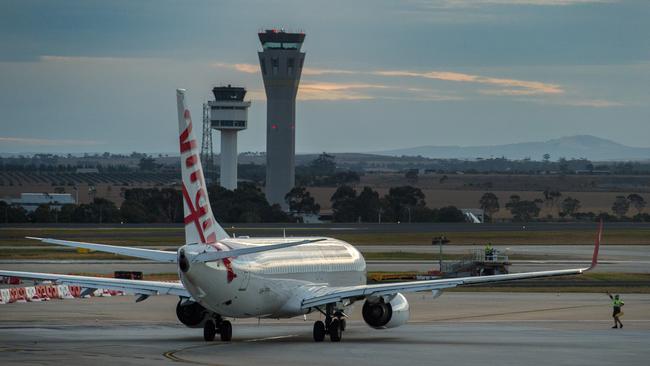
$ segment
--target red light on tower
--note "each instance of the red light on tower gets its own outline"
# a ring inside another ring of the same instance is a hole
[[[278,128],[277,124],[272,124],[271,126],[271,130],[272,129],[274,130]]]

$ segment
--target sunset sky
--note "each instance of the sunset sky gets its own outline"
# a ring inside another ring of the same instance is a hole
[[[485,145],[544,140],[576,134],[590,134],[633,146],[650,147],[650,1],[600,0],[539,0],[283,1],[177,1],[173,0],[125,1],[57,1],[7,0],[0,2],[0,152],[177,152],[175,88],[186,87],[195,121],[200,121],[201,104],[211,97],[211,86],[230,84],[247,87],[251,101],[248,130],[239,134],[239,151],[265,151],[266,104],[256,55],[260,47],[256,32],[272,27],[306,32],[304,50],[307,54],[297,104],[297,151],[302,152],[374,151],[422,145]]]

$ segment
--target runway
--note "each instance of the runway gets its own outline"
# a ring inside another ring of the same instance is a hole
[[[490,363],[509,365],[535,364],[574,365],[644,364],[650,356],[647,340],[650,335],[650,295],[623,295],[626,302],[625,329],[610,329],[609,298],[600,294],[560,294],[448,293],[433,301],[429,295],[416,294],[408,296],[411,307],[412,320],[408,325],[390,330],[372,330],[359,319],[359,305],[353,313],[341,343],[312,343],[311,336],[312,319],[268,320],[237,320],[233,321],[234,337],[233,342],[203,342],[200,329],[188,329],[178,324],[174,316],[175,297],[155,297],[138,304],[133,303],[134,297],[99,298],[5,305],[0,307],[0,359],[3,364],[28,364],[61,363],[76,365],[92,363],[134,365],[148,365],[177,362],[210,365],[330,365],[334,363],[349,365],[398,365],[406,362],[410,365],[472,365]]]

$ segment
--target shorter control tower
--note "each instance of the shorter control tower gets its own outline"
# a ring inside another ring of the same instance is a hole
[[[216,100],[207,102],[210,109],[210,118],[211,128],[219,130],[221,134],[220,175],[220,185],[226,189],[233,190],[237,188],[237,165],[238,161],[237,144],[237,133],[247,128],[247,123],[248,109],[251,105],[251,101],[243,101],[246,94],[246,89],[241,87],[233,87],[229,85],[226,87],[213,87],[213,93]]]

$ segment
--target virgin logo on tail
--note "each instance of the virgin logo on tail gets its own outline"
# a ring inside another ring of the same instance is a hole
[[[185,103],[185,91],[180,88],[177,93],[179,133],[179,139],[181,158],[182,184],[182,190],[184,205],[184,216],[186,244],[199,243],[207,244],[219,251],[224,250],[229,250],[228,246],[218,241],[230,237],[214,218],[207,193],[205,180],[199,156],[198,146],[193,129],[191,115]],[[227,279],[230,284],[236,276],[233,270],[229,257],[222,260],[227,270]]]
[[[187,189],[185,179],[183,179],[182,191],[185,203],[190,213],[184,217],[184,221],[185,225],[194,223],[202,243],[213,243],[217,241],[216,233],[211,228],[214,224],[211,215],[208,214],[210,210],[208,197],[205,188],[205,183],[203,174],[196,148],[197,144],[192,131],[192,122],[189,110],[185,109],[184,116],[186,127],[179,137],[181,157],[186,153],[190,155],[180,164],[184,164],[189,176],[190,183],[196,186],[195,194],[193,200]],[[205,231],[212,231],[207,236]],[[186,174],[184,171],[184,178]]]

